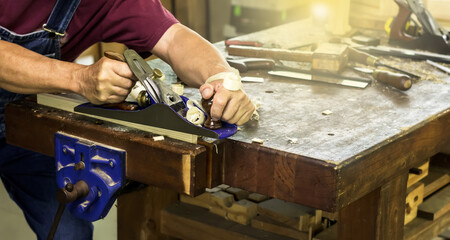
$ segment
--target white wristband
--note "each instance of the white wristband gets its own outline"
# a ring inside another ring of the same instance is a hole
[[[241,89],[242,89],[241,77],[240,76],[238,70],[233,68],[233,72],[224,72],[218,73],[208,78],[205,83],[210,83],[210,82],[218,80],[223,79],[223,85],[225,89],[232,91],[237,91]]]

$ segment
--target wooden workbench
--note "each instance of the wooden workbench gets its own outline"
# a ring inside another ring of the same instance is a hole
[[[408,170],[420,165],[433,155],[450,149],[450,76],[435,71],[436,77],[416,81],[410,90],[403,92],[375,83],[365,89],[350,88],[342,86],[270,77],[262,73],[251,72],[247,75],[266,77],[264,83],[247,83],[243,86],[252,98],[261,98],[260,120],[249,122],[234,136],[227,140],[214,142],[202,141],[197,144],[186,143],[171,139],[158,142],[153,141],[150,134],[71,113],[40,106],[32,101],[20,101],[8,105],[6,109],[7,139],[9,143],[53,156],[53,135],[57,130],[120,148],[127,150],[127,168],[126,173],[128,178],[174,192],[196,195],[205,189],[222,183],[331,212],[339,212],[338,239],[403,239],[403,223]],[[305,22],[297,22],[240,38],[275,43],[287,48],[309,41],[315,41],[324,37],[323,31],[306,31]],[[422,62],[405,61],[405,66],[409,64],[418,69],[432,72],[433,68]],[[198,90],[186,89],[187,95],[199,99]],[[251,139],[257,137],[265,140],[263,144],[252,143]],[[323,115],[323,110],[330,110],[333,114]]]

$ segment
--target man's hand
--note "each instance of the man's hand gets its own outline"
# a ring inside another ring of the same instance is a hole
[[[247,122],[251,117],[255,109],[254,105],[244,91],[240,90],[236,91],[230,91],[226,89],[222,86],[222,80],[219,80],[203,84],[200,88],[201,95],[205,99],[209,99],[214,93],[213,104],[211,110],[211,116],[212,120],[222,120],[227,122],[233,124],[241,125]]]
[[[92,65],[80,69],[75,72],[75,77],[78,81],[79,89],[77,92],[87,98],[92,104],[115,103],[123,101],[128,95],[135,83],[133,80],[133,74],[126,63],[104,57]]]

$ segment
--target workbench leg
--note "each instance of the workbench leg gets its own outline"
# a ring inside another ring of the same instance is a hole
[[[149,186],[140,190],[119,196],[117,209],[118,213],[118,240],[140,239],[141,240],[172,240],[173,238],[166,236],[160,233],[160,213],[162,209],[178,201],[178,195],[176,192],[151,186]]]
[[[408,175],[409,174],[405,173],[393,179],[380,188],[370,193],[341,210],[339,214],[338,227],[338,233],[339,239],[351,240],[355,239],[378,240],[388,239],[393,240],[399,240],[403,238],[406,190]]]

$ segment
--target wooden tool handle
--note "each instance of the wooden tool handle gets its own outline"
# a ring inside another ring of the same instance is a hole
[[[370,66],[375,66],[379,59],[376,57],[367,53],[360,51],[352,47],[349,47],[349,60],[363,64],[366,64]]]
[[[131,111],[138,110],[139,108],[140,107],[136,104],[128,102],[122,101],[124,102],[116,103],[109,103],[101,105],[102,107],[107,108],[116,109],[120,110]]]
[[[258,58],[268,58],[273,59],[293,61],[306,62],[312,62],[313,52],[279,49],[275,49],[256,47],[238,46],[230,45],[228,49],[228,54],[235,56],[251,57]]]
[[[104,56],[114,60],[125,62],[125,58],[124,58],[123,54],[120,54],[115,52],[109,51],[105,51],[104,54]]]
[[[409,20],[412,13],[406,1],[399,0],[395,0],[395,2],[398,6],[399,8],[397,16],[392,20],[391,26],[390,37],[389,35],[390,40],[398,40],[409,41],[414,40],[414,37],[409,35],[405,33],[406,26],[408,21]]]
[[[218,129],[222,127],[221,121],[212,121],[210,114],[211,108],[213,101],[214,95],[209,99],[202,99],[201,104],[207,115],[207,118],[205,122],[204,123],[204,127],[210,129]]]
[[[390,71],[376,69],[373,73],[373,77],[377,80],[381,82],[385,83],[396,88],[400,90],[405,91],[411,88],[412,84],[412,80],[411,79],[408,75],[398,73],[388,72]]]
[[[239,70],[240,73],[244,73],[248,71],[249,70],[257,70],[261,69],[270,70],[274,68],[275,64],[274,60],[268,59],[248,58],[245,59],[229,59],[226,61],[230,64],[229,65]]]

